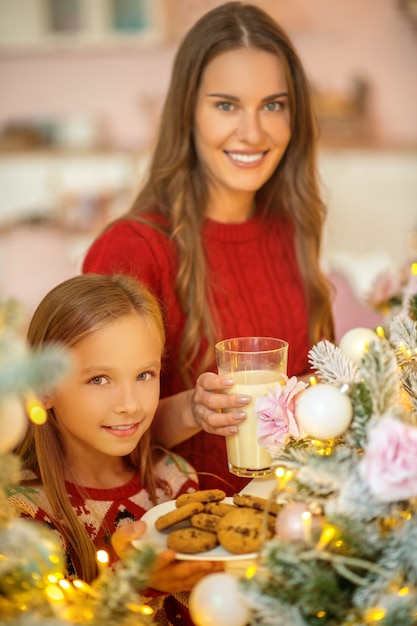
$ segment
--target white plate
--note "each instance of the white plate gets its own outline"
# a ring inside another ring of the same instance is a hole
[[[132,540],[132,545],[138,549],[145,545],[150,545],[159,550],[167,549],[166,540],[168,535],[172,530],[184,527],[189,526],[189,521],[179,523],[163,531],[158,531],[155,527],[155,522],[157,518],[175,509],[175,499],[167,502],[157,505],[145,513],[141,519],[147,523],[147,531],[138,539]],[[232,554],[219,545],[210,550],[196,554],[176,553],[176,558],[180,560],[207,561],[232,561],[251,560],[257,558],[257,553],[237,554]],[[233,498],[227,496],[222,502],[233,503]]]

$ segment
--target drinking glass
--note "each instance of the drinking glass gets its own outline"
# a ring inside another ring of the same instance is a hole
[[[257,417],[255,411],[255,400],[259,397],[268,393],[268,386],[272,386],[283,381],[283,374],[287,374],[288,345],[286,341],[277,338],[263,337],[240,337],[223,340],[217,343],[215,348],[218,373],[225,377],[232,377],[236,383],[226,392],[235,394],[251,396],[250,403],[244,407],[247,417],[239,426],[237,434],[226,437],[226,443],[229,471],[235,475],[248,477],[267,476],[270,472],[271,458],[268,452],[257,443]]]

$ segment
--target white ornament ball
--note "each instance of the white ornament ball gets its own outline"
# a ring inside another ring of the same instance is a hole
[[[349,330],[344,334],[339,343],[339,348],[353,361],[359,366],[363,357],[371,342],[377,340],[378,336],[372,329],[359,327]]]
[[[28,420],[24,410],[23,404],[17,396],[13,395],[7,395],[0,399],[0,455],[12,451],[15,447],[22,439],[26,432],[28,425]]]
[[[337,387],[327,384],[317,384],[306,389],[299,397],[296,402],[295,416],[300,429],[306,435],[319,439],[327,439],[337,437],[346,431],[352,419],[353,413],[352,405],[349,397],[340,391]]]
[[[191,593],[189,607],[191,616],[196,626],[245,626],[250,622],[251,616],[251,611],[245,597],[238,587],[238,578],[228,573],[220,572],[211,574],[203,578],[196,584]]]

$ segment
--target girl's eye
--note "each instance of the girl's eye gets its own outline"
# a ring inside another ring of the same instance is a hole
[[[142,373],[138,375],[138,380],[141,381],[146,381],[151,380],[154,376],[155,375],[151,372],[147,371],[148,372],[142,372]]]
[[[106,380],[104,376],[94,376],[89,382],[90,384],[95,385],[101,385],[106,384],[107,381]]]

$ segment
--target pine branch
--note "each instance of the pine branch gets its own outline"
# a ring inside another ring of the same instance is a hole
[[[30,391],[41,393],[46,392],[54,388],[59,381],[66,375],[70,368],[70,362],[66,353],[61,349],[57,347],[50,347],[39,353],[34,353],[24,354],[20,357],[9,361],[0,368],[0,396],[10,393],[20,394]]]
[[[415,321],[410,318],[404,318],[397,316],[393,318],[390,324],[390,342],[397,351],[407,351],[415,352],[417,345],[417,321]]]
[[[243,591],[253,610],[253,615],[250,622],[251,626],[309,626],[296,606],[289,605],[272,597],[263,595],[256,587],[252,587],[243,586]]]
[[[399,403],[400,385],[397,366],[397,361],[390,345],[386,339],[381,339],[380,341],[371,343],[363,356],[361,367],[361,373],[365,384],[373,402],[373,413],[380,415],[386,412]]]
[[[151,570],[155,562],[157,552],[150,546],[146,546],[139,551],[133,549],[126,558],[118,562],[112,570],[108,569],[102,577],[95,582],[94,589],[97,593],[94,603],[94,614],[95,620],[93,626],[113,626],[117,624],[121,626],[128,626],[132,623],[136,626],[143,626],[153,623],[152,618],[131,610],[132,607],[138,607],[146,602],[139,594],[146,588]]]
[[[392,506],[388,503],[378,501],[374,498],[355,467],[349,474],[346,474],[341,488],[336,498],[328,502],[326,509],[327,515],[334,515],[339,514],[350,517],[354,521],[359,521],[369,524],[376,519],[383,519],[391,515]],[[371,544],[378,540],[379,536],[373,537],[372,527],[368,526],[368,540]],[[362,539],[361,533],[359,536]]]
[[[344,354],[342,350],[327,340],[323,340],[316,344],[308,353],[309,363],[318,373],[322,382],[341,386],[344,384],[353,385],[359,383],[361,379],[360,372],[354,363]]]
[[[385,570],[381,567],[363,559],[333,553],[325,551],[318,551],[314,550],[314,551],[304,553],[299,558],[306,560],[316,559],[320,561],[325,561],[334,564],[344,566],[344,570],[347,574],[346,577],[350,579],[351,572],[347,569],[350,567],[362,570],[378,575],[384,575]],[[368,583],[367,579],[363,577],[358,577],[353,581],[357,584],[363,585]]]
[[[363,448],[366,442],[368,425],[370,419],[372,415],[373,407],[372,396],[364,383],[362,382],[353,387],[349,393],[353,408],[353,417],[350,427],[343,436],[343,440],[349,445],[357,447]]]
[[[408,304],[408,312],[409,316],[413,321],[417,322],[417,294],[414,295],[410,297]]]
[[[0,529],[15,516],[15,512],[6,495],[6,488],[12,485],[18,484],[20,477],[21,464],[19,458],[13,454],[4,454],[0,456]]]

